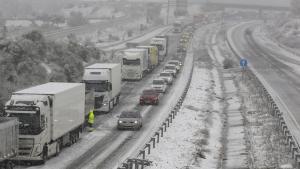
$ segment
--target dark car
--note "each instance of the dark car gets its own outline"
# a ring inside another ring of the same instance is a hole
[[[123,111],[119,117],[117,127],[119,129],[135,129],[137,130],[141,128],[142,126],[142,117],[139,111],[131,110],[133,111]]]
[[[140,97],[140,105],[150,104],[153,105],[158,105],[159,103],[159,99],[160,93],[158,92],[154,89],[145,89],[147,90],[143,90],[143,92],[141,96]]]

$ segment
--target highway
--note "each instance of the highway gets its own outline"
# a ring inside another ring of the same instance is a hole
[[[130,81],[122,84],[120,103],[111,113],[98,115],[95,122],[96,130],[91,133],[84,133],[82,138],[79,142],[72,146],[62,150],[61,154],[48,160],[45,165],[39,166],[32,166],[28,167],[24,166],[20,166],[17,168],[28,168],[32,169],[39,168],[45,169],[54,168],[105,168],[105,169],[116,168],[120,162],[124,161],[127,157],[136,155],[136,154],[149,139],[149,138],[158,128],[168,115],[172,108],[172,105],[176,104],[178,99],[181,95],[187,82],[192,69],[193,57],[188,57],[185,61],[185,65],[182,71],[171,88],[169,88],[167,93],[161,98],[160,105],[156,106],[140,106],[138,101],[142,90],[150,86],[153,78],[158,76],[162,69],[166,61],[170,59],[175,54],[177,47],[177,43],[179,40],[179,34],[168,33],[170,40],[168,57],[162,64],[140,81]],[[139,131],[120,131],[116,129],[117,117],[122,111],[127,109],[136,109],[142,112],[143,120],[143,128]]]
[[[251,32],[258,24],[254,22],[251,22],[238,25],[234,27],[228,32],[228,36],[229,42],[233,47],[235,51],[240,57],[245,58],[250,62],[250,66],[258,76],[258,77],[271,94],[273,98],[277,104],[279,108],[283,113],[284,119],[288,126],[292,134],[296,139],[299,144],[300,138],[300,115],[299,111],[300,105],[300,75],[296,73],[294,69],[286,64],[278,60],[278,58],[282,57],[282,53],[277,53],[276,50],[271,51],[266,49],[265,47],[258,44],[256,42],[253,38]]]

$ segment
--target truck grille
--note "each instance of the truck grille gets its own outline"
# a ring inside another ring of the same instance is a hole
[[[127,76],[130,77],[134,77],[135,75],[135,71],[131,70],[128,70],[127,72]]]
[[[18,155],[21,156],[27,156],[31,154],[33,146],[34,146],[34,140],[31,138],[19,138],[19,151]]]

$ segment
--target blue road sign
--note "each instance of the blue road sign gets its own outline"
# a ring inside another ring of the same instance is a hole
[[[240,61],[240,65],[243,69],[247,67],[248,61],[245,59],[241,59]]]

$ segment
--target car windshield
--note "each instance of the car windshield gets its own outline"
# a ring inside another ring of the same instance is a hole
[[[138,112],[122,112],[120,116],[120,118],[139,118],[140,116]]]
[[[171,76],[170,73],[160,73],[160,76],[167,76],[167,77]]]
[[[169,64],[178,65],[178,62],[174,62],[176,61],[173,62],[169,62]]]
[[[165,66],[165,69],[169,69],[173,70],[177,68],[174,66]]]
[[[164,80],[153,80],[153,84],[157,84],[160,85],[164,84]]]
[[[143,93],[143,95],[151,95],[156,94],[156,91],[154,90],[144,90]]]

